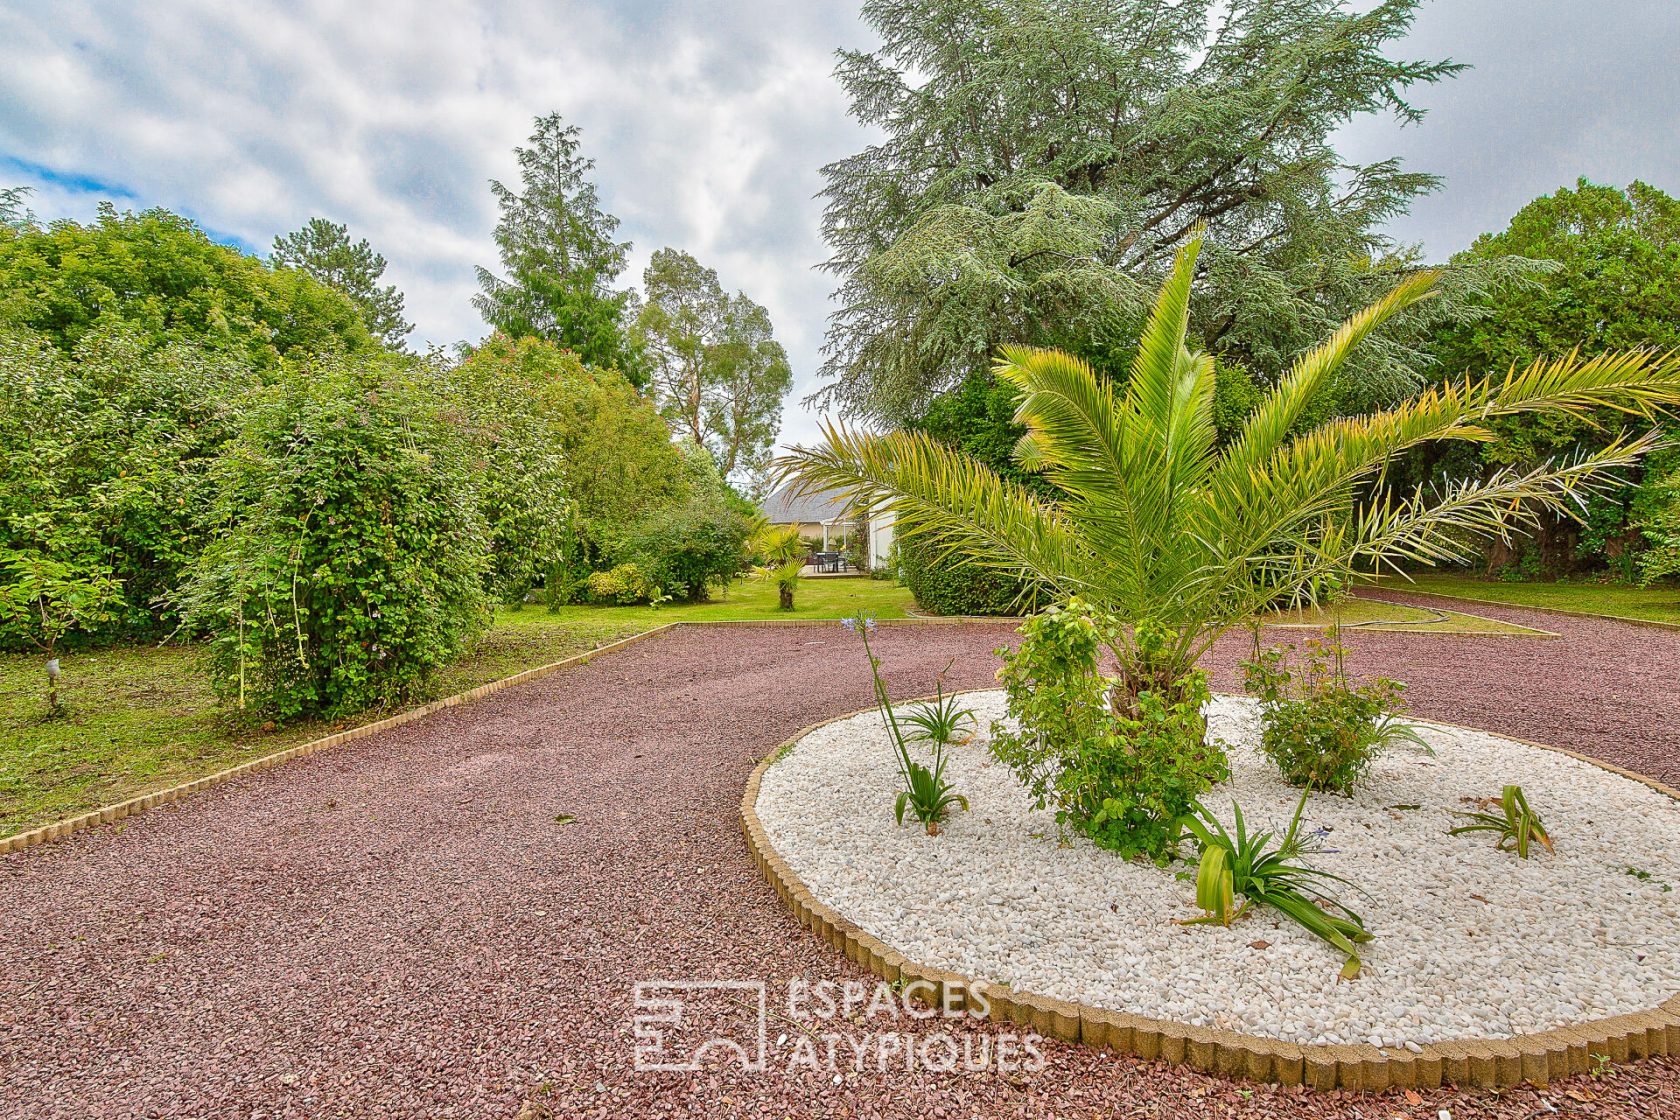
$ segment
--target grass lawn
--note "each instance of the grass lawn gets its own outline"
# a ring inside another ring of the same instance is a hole
[[[1623,584],[1589,582],[1517,583],[1479,579],[1459,574],[1421,573],[1413,576],[1413,583],[1392,576],[1382,579],[1380,586],[1389,589],[1495,601],[1512,605],[1553,608],[1591,614],[1622,616],[1660,622],[1680,624],[1680,588],[1668,587],[1640,588]]]
[[[1352,628],[1385,631],[1499,635],[1517,637],[1551,637],[1548,632],[1470,614],[1446,610],[1434,610],[1350,597],[1330,608],[1316,607],[1275,612],[1265,616],[1266,624],[1279,627],[1320,629],[1333,623]]]
[[[194,778],[326,733],[325,724],[300,724],[269,732],[227,718],[199,670],[195,648],[146,646],[67,654],[61,691],[69,716],[43,722],[45,680],[38,656],[0,655],[0,837]],[[446,695],[563,658],[668,622],[789,618],[836,619],[863,609],[880,618],[903,618],[912,601],[908,591],[891,582],[862,579],[803,580],[791,614],[777,610],[773,584],[759,581],[739,582],[714,602],[661,608],[571,606],[553,614],[540,606],[501,612],[473,654],[439,676],[434,694]]]

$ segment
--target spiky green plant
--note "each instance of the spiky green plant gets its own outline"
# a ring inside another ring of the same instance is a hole
[[[979,727],[973,709],[959,705],[956,695],[945,695],[941,681],[936,686],[936,698],[918,704],[905,714],[904,722],[912,728],[905,736],[908,741],[927,741],[940,750],[955,743],[968,741]]]
[[[1342,952],[1346,959],[1340,976],[1345,979],[1357,978],[1361,965],[1356,946],[1373,938],[1358,915],[1338,900],[1324,884],[1350,885],[1347,880],[1299,861],[1313,849],[1310,840],[1298,831],[1308,795],[1304,792],[1284,835],[1273,848],[1273,831],[1248,832],[1241,807],[1233,801],[1234,827],[1228,831],[1213,813],[1197,802],[1196,815],[1185,822],[1202,847],[1196,880],[1196,900],[1207,914],[1183,923],[1228,925],[1244,916],[1254,904],[1269,906]],[[1234,906],[1237,896],[1244,898],[1241,907]]]
[[[1548,511],[1570,515],[1596,485],[1658,443],[1656,434],[1614,438],[1601,450],[1572,460],[1504,471],[1437,490],[1402,493],[1389,485],[1385,467],[1407,449],[1437,441],[1487,441],[1489,420],[1522,412],[1590,416],[1606,408],[1648,419],[1680,403],[1680,357],[1639,352],[1571,355],[1493,377],[1470,377],[1439,385],[1388,411],[1302,426],[1353,348],[1391,317],[1433,293],[1435,274],[1417,273],[1348,321],[1323,345],[1299,358],[1225,448],[1215,446],[1213,359],[1186,348],[1189,301],[1200,240],[1181,250],[1146,325],[1126,382],[1109,382],[1076,357],[1053,350],[1005,348],[995,372],[1020,394],[1016,419],[1027,427],[1014,456],[1055,485],[1050,499],[1004,479],[973,458],[916,432],[875,434],[825,422],[825,442],[780,459],[781,472],[808,489],[839,489],[863,511],[894,510],[903,532],[926,535],[939,549],[1024,578],[1061,600],[1077,595],[1133,624],[1150,621],[1176,635],[1167,649],[1141,650],[1130,627],[1118,632],[1113,647],[1131,694],[1183,680],[1199,656],[1225,630],[1278,602],[1309,603],[1323,586],[1403,561],[1464,561],[1475,535],[1504,536]]]
[[[1539,815],[1531,808],[1524,792],[1519,785],[1505,785],[1498,803],[1501,811],[1497,814],[1481,811],[1459,814],[1471,822],[1448,830],[1452,836],[1475,832],[1491,832],[1497,835],[1496,847],[1500,850],[1513,850],[1520,858],[1527,859],[1534,844],[1538,843],[1550,852],[1555,850],[1553,842]]]

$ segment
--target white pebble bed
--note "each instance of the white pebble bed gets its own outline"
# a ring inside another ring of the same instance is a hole
[[[1436,756],[1404,744],[1380,758],[1355,797],[1314,794],[1302,827],[1328,826],[1327,850],[1310,862],[1359,884],[1367,894],[1342,893],[1376,937],[1362,948],[1362,977],[1339,982],[1340,954],[1274,913],[1258,908],[1230,928],[1175,924],[1196,914],[1193,883],[1147,863],[1127,862],[1076,835],[1060,843],[1052,812],[1035,810],[1012,772],[989,757],[983,731],[1004,714],[1000,691],[966,696],[981,720],[982,737],[952,750],[947,774],[972,805],[931,838],[913,821],[895,827],[892,809],[899,785],[889,739],[873,711],[833,723],[808,735],[763,776],[756,811],[774,847],[815,896],[914,961],[1025,991],[1153,1017],[1306,1043],[1368,1043],[1392,1049],[1463,1037],[1506,1037],[1653,1007],[1680,989],[1680,803],[1638,783],[1569,757],[1470,729],[1423,725]],[[1202,798],[1229,826],[1231,799],[1240,801],[1250,827],[1285,826],[1299,796],[1257,750],[1256,708],[1247,698],[1218,697],[1209,709],[1210,731],[1228,744],[1233,777]],[[1558,847],[1525,861],[1496,849],[1493,834],[1445,835],[1465,797],[1497,796],[1506,782],[1521,783]]]

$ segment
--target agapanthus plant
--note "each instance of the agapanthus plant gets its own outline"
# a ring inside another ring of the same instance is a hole
[[[842,619],[842,626],[859,636],[864,646],[872,677],[877,706],[894,748],[896,764],[905,789],[899,793],[895,806],[895,818],[901,826],[907,811],[924,825],[929,835],[937,835],[940,825],[955,807],[968,811],[968,799],[954,791],[945,776],[946,760],[944,743],[934,739],[933,766],[926,766],[912,757],[888,691],[880,673],[880,660],[874,655],[870,637],[878,625],[872,616],[861,614]]]

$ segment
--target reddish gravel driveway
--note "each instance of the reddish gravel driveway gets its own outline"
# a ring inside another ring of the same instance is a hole
[[[1044,1044],[1048,1067],[1036,1074],[847,1073],[790,1068],[772,1020],[770,1072],[634,1073],[631,985],[642,978],[764,980],[863,978],[798,927],[749,863],[736,819],[741,787],[757,759],[801,726],[869,703],[869,682],[854,638],[827,627],[684,629],[546,679],[55,844],[0,858],[0,1117],[691,1116],[1413,1117],[1680,1116],[1680,1064],[1646,1061],[1606,1079],[1484,1097],[1446,1092],[1377,1098],[1244,1086],[1072,1046]],[[1571,746],[1680,781],[1680,633],[1489,608],[1486,612],[1562,632],[1566,641],[1353,633],[1354,668],[1408,679],[1419,713]],[[878,646],[896,692],[920,694],[949,659],[956,687],[987,685],[1007,626],[977,625],[883,628]],[[1210,660],[1223,687],[1243,641],[1231,639]],[[961,1025],[955,1033],[969,1047],[995,1035]]]

